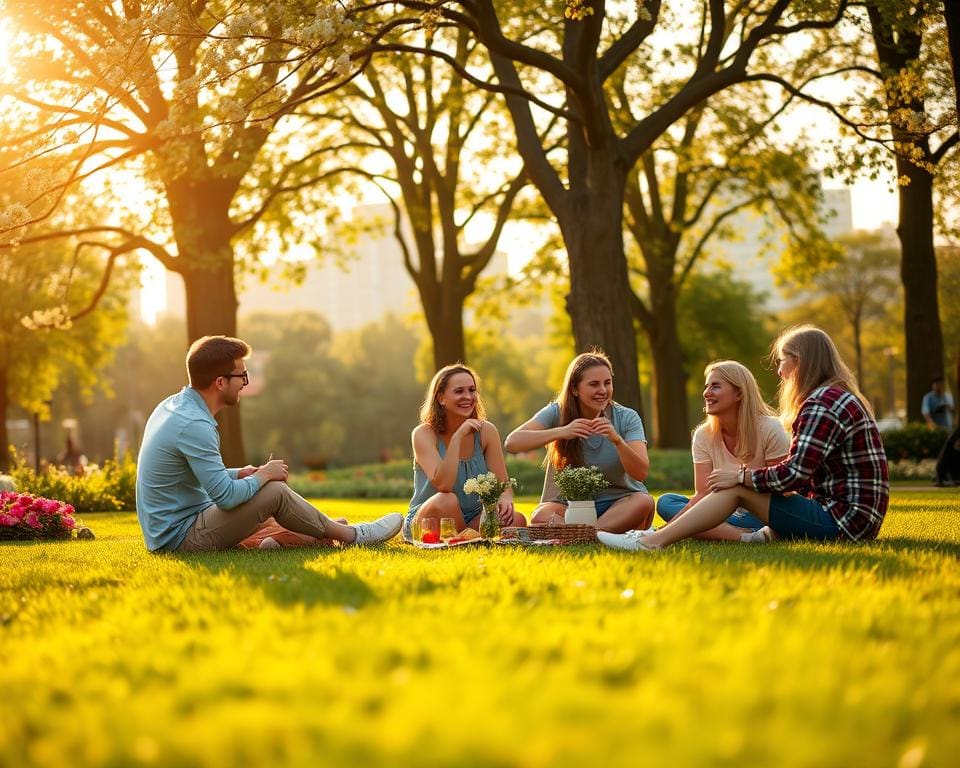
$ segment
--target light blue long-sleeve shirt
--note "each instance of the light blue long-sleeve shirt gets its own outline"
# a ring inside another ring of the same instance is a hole
[[[221,456],[217,424],[200,394],[189,386],[161,402],[154,410],[147,422],[138,458],[136,496],[137,515],[147,548],[151,551],[174,551],[180,546],[200,512],[215,504],[222,509],[230,509],[249,500],[260,488],[259,480],[253,476],[237,480],[238,469],[226,469]]]

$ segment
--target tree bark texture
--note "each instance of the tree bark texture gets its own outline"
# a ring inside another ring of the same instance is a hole
[[[938,305],[937,268],[934,244],[933,176],[928,170],[898,153],[896,157],[897,176],[908,183],[899,187],[899,217],[897,231],[901,244],[901,279],[904,290],[904,332],[906,351],[906,401],[908,421],[922,421],[921,402],[933,378],[943,374],[944,352]],[[885,79],[907,68],[920,57],[922,41],[919,31],[899,30],[895,33],[880,11],[874,6],[869,6],[868,12],[881,69]],[[929,163],[932,157],[928,137],[911,134],[903,129],[894,114],[898,110],[905,108],[921,113],[925,108],[921,99],[904,104],[899,100],[892,100],[886,105],[891,115],[891,132],[897,146],[917,146],[921,152],[921,162]]]
[[[236,318],[238,305],[234,281],[232,257],[227,263],[214,268],[189,268],[180,273],[184,280],[188,337],[190,343],[203,336],[210,335],[236,336]],[[225,464],[229,467],[243,467],[246,462],[240,419],[240,405],[222,409],[216,417],[219,427],[221,443],[221,451]]]
[[[571,191],[566,205],[557,216],[567,250],[570,274],[570,290],[566,303],[571,320],[576,348],[580,353],[599,346],[610,357],[615,376],[615,399],[643,415],[638,376],[638,360],[632,310],[632,300],[623,243],[622,218],[625,171],[608,155],[595,151],[590,159],[593,167],[589,173],[589,182]]]
[[[906,349],[907,401],[907,421],[922,421],[921,406],[923,396],[929,389],[932,379],[943,374],[943,341],[938,309],[937,268],[933,237],[933,202],[932,198],[933,178],[930,173],[908,161],[898,158],[897,163],[898,174],[908,176],[910,184],[899,188],[899,219],[897,229],[902,248],[901,267],[901,279],[904,289],[904,332]]]
[[[229,217],[229,207],[233,192],[227,181],[186,178],[167,184],[167,194],[178,252],[177,256],[168,267],[179,273],[184,281],[188,344],[203,336],[214,335],[236,336],[238,302],[235,283],[235,261],[231,241],[235,228]],[[227,467],[242,467],[246,464],[240,417],[240,406],[224,408],[216,417],[219,425],[222,456]]]
[[[673,281],[666,282],[659,291],[655,290],[651,280],[651,291],[652,321],[645,325],[655,370],[653,395],[656,406],[653,425],[659,447],[680,449],[690,447],[690,434],[688,420],[688,404],[686,387],[689,375],[686,369],[677,326],[677,295]]]
[[[433,355],[435,370],[459,362],[466,363],[465,339],[463,317],[463,299],[458,302],[448,300],[452,297],[443,296],[440,311],[431,313],[437,320],[433,323],[427,322],[433,343]]]

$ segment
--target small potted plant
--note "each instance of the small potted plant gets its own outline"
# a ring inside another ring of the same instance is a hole
[[[477,494],[482,505],[482,511],[479,526],[479,533],[485,539],[495,539],[499,537],[501,528],[497,508],[497,503],[501,495],[508,489],[515,488],[517,483],[514,477],[502,482],[493,472],[488,472],[466,480],[463,489],[466,494]]]
[[[556,473],[555,483],[562,496],[568,504],[564,519],[565,524],[583,524],[595,526],[597,521],[597,517],[594,499],[595,494],[609,485],[601,472],[596,466],[584,467],[572,467],[568,466]]]

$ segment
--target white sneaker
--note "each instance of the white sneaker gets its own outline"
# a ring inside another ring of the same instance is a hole
[[[775,540],[775,536],[772,530],[769,526],[763,526],[763,527],[751,533],[747,533],[740,536],[740,541],[744,543],[754,543],[765,544],[770,543]]]
[[[263,550],[267,550],[282,549],[281,544],[273,538],[268,536],[263,539],[258,546],[258,549]]]
[[[652,551],[660,547],[646,546],[641,540],[645,535],[649,535],[649,531],[639,530],[632,530],[622,534],[617,534],[601,531],[597,531],[597,537],[600,542],[612,548],[630,551]]]
[[[355,545],[369,545],[384,542],[394,537],[401,529],[405,517],[400,513],[390,513],[374,521],[367,523],[361,523],[352,525],[356,532]]]

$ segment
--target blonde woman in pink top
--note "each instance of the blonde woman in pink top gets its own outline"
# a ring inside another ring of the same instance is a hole
[[[737,470],[741,467],[757,469],[780,463],[789,452],[790,440],[775,412],[764,402],[753,374],[739,362],[726,360],[712,363],[705,368],[704,409],[707,418],[694,430],[692,442],[695,491],[693,498],[671,493],[661,495],[657,502],[657,513],[669,523],[710,493],[708,478],[715,469]],[[750,541],[750,535],[764,526],[764,522],[739,507],[725,522],[696,536],[702,539],[733,541]]]

